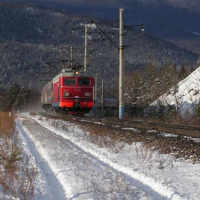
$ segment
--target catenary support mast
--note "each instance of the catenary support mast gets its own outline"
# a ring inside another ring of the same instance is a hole
[[[88,39],[88,26],[86,23],[85,28],[85,41],[84,56],[84,72],[86,72],[87,68],[87,53]]]
[[[119,12],[119,119],[123,119],[124,117],[124,74],[123,57],[124,50],[123,43],[123,9],[120,9]]]

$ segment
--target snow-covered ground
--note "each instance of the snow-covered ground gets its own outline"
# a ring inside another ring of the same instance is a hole
[[[199,67],[187,77],[183,80],[178,83],[176,87],[177,88],[172,88],[167,92],[163,95],[159,97],[156,101],[151,104],[151,105],[155,106],[158,105],[166,105],[164,106],[171,105],[175,105],[181,112],[183,116],[186,112],[193,113],[194,113],[195,110],[198,103],[200,103],[200,67]]]
[[[200,165],[188,163],[183,160],[175,160],[172,156],[166,155],[159,155],[158,153],[150,151],[143,147],[141,143],[134,143],[131,145],[120,143],[113,148],[104,147],[100,147],[91,142],[90,134],[81,129],[76,125],[68,122],[51,120],[31,116],[24,114],[22,118],[20,115],[16,121],[17,129],[21,138],[24,149],[27,153],[32,156],[33,163],[37,166],[39,173],[35,195],[37,197],[41,194],[41,199],[45,200],[80,199],[139,199],[143,200],[168,199],[185,199],[189,200],[194,199],[200,199]]]

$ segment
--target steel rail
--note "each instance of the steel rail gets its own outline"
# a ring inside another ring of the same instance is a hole
[[[88,122],[90,121],[94,123],[101,123],[108,126],[115,126],[122,127],[135,128],[147,130],[154,130],[158,132],[162,132],[171,133],[179,135],[194,137],[196,137],[200,138],[200,126],[185,125],[179,124],[175,124],[159,123],[155,122],[130,120],[125,120],[113,118],[103,118],[97,119],[99,118],[85,117],[72,117],[78,121],[83,121],[87,120]]]
[[[62,115],[62,116],[65,120],[69,119],[73,120],[78,121],[102,124],[107,126],[123,128],[125,127],[130,128],[136,128],[144,130],[153,130],[159,133],[160,132],[172,133],[175,134],[185,136],[195,137],[200,138],[200,126],[185,125],[179,124],[160,123],[147,121],[135,120],[128,120],[113,118],[104,117],[104,118],[84,117],[74,116],[70,116]]]

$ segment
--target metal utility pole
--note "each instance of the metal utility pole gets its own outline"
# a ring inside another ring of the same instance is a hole
[[[119,12],[119,119],[123,119],[124,117],[124,75],[123,58],[123,53],[124,49],[123,44],[123,9],[120,9]]]
[[[104,82],[102,78],[102,84],[101,97],[101,110],[103,113],[104,101]]]
[[[144,27],[143,24],[134,25],[130,26],[128,30],[124,32],[123,19],[123,9],[120,9],[119,12],[119,47],[111,40],[108,36],[98,25],[98,24],[93,21],[92,20],[92,24],[94,23],[96,26],[104,35],[117,49],[119,49],[119,119],[124,119],[124,69],[123,62],[124,64],[123,57],[124,49],[123,42],[123,38],[133,27],[137,27],[141,26],[142,28],[142,35],[144,31]]]
[[[94,105],[95,109],[96,111],[97,105],[97,80],[98,82],[97,77],[97,73],[95,73],[95,90],[94,99],[94,103],[95,107]]]
[[[70,52],[70,65],[72,68],[73,64],[73,47],[71,45]]]
[[[85,28],[85,42],[84,55],[84,72],[86,72],[87,64],[87,53],[88,39],[88,26],[86,23]]]
[[[93,96],[94,102],[93,100],[94,104],[94,116],[96,116],[97,106],[97,73],[95,73],[95,80],[94,89]]]

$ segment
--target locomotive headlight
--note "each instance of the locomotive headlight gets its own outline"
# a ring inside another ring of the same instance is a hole
[[[77,69],[74,73],[75,75],[79,75],[79,71]]]
[[[65,92],[64,91],[63,96],[69,97],[70,96],[69,92]]]
[[[85,92],[85,96],[87,97],[91,96],[91,92]]]

